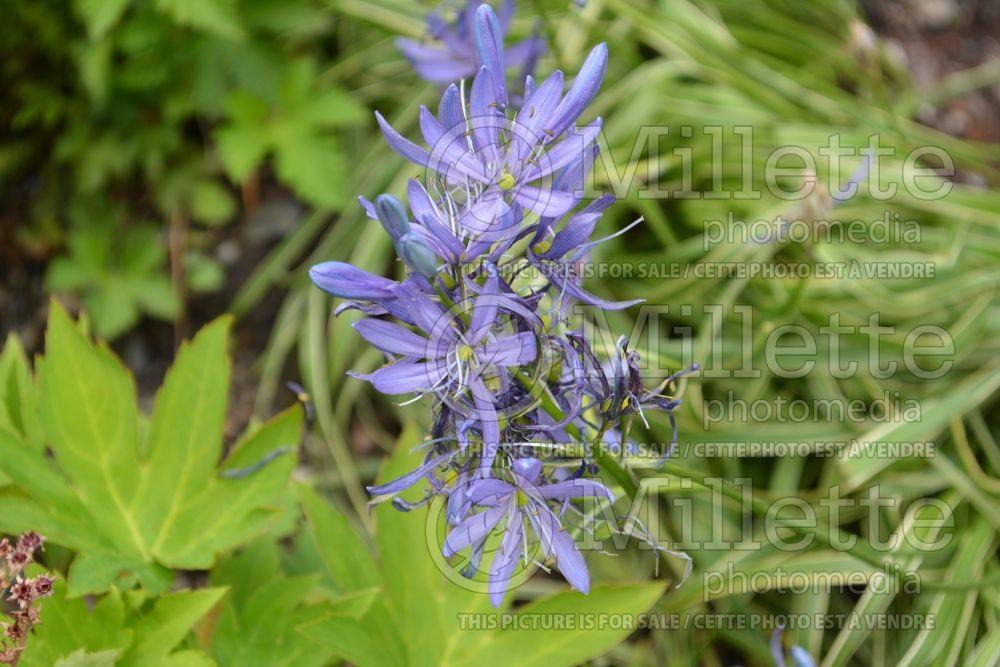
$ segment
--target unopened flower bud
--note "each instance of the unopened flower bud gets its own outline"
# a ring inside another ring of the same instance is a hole
[[[438,258],[428,244],[418,236],[412,232],[404,235],[397,243],[397,248],[400,258],[411,268],[419,274],[429,279],[437,273],[438,263]]]
[[[375,208],[377,217],[395,243],[397,242],[410,231],[410,225],[405,210],[400,201],[390,195],[384,194],[378,196],[375,201]]]

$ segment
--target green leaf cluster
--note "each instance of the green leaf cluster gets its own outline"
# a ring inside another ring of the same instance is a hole
[[[29,400],[36,401],[45,442],[51,457],[32,439],[0,429],[0,466],[18,492],[0,499],[0,530],[13,534],[36,529],[52,542],[79,552],[68,573],[69,594],[74,597],[137,581],[152,592],[164,591],[173,581],[172,569],[208,569],[219,555],[263,533],[280,512],[280,497],[295,462],[293,454],[282,454],[248,476],[227,475],[265,459],[275,451],[294,450],[299,441],[302,413],[296,406],[249,433],[236,444],[221,463],[230,366],[226,351],[230,318],[222,318],[205,327],[191,342],[183,345],[156,398],[152,415],[146,420],[138,411],[133,378],[106,346],[91,344],[60,306],[53,301],[44,354],[37,364],[37,387]],[[16,407],[15,392],[6,391],[5,404]],[[5,357],[17,359],[16,344],[11,344]],[[8,388],[18,375],[17,370],[8,372]]]
[[[335,210],[347,202],[342,134],[367,117],[335,78],[322,73],[334,24],[330,9],[319,0],[41,0],[29,3],[0,3],[0,78],[6,83],[0,125],[10,129],[0,150],[0,190],[5,194],[2,214],[20,222],[13,235],[24,252],[53,261],[48,268],[49,290],[79,295],[94,317],[96,334],[110,339],[132,328],[142,315],[171,320],[180,312],[179,294],[218,290],[222,284],[221,266],[211,252],[220,234],[217,229],[254,210],[261,181],[270,186],[271,177],[309,206]],[[167,227],[177,228],[175,251],[186,270],[168,278],[164,248]]]

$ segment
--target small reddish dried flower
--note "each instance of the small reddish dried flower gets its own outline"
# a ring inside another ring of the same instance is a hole
[[[17,602],[17,609],[10,613],[13,623],[0,623],[0,665],[16,665],[27,638],[40,619],[40,613],[34,604],[38,599],[52,594],[54,579],[46,574],[27,579],[22,576],[24,568],[32,562],[35,550],[41,548],[45,539],[32,530],[22,535],[13,543],[7,538],[0,539],[0,600],[4,599],[4,590],[8,592],[6,599]]]
[[[20,537],[17,544],[17,550],[30,554],[43,545],[44,539],[37,533],[33,531],[29,531]]]
[[[44,575],[40,575],[29,581],[32,586],[35,598],[45,597],[51,595],[54,581],[52,578]]]
[[[32,558],[30,554],[19,550],[15,550],[7,556],[7,561],[11,567],[16,570],[21,570],[31,562]]]
[[[18,577],[17,581],[10,587],[10,595],[7,600],[16,601],[23,608],[29,605],[34,598],[34,592],[33,587],[30,581],[26,581]]]

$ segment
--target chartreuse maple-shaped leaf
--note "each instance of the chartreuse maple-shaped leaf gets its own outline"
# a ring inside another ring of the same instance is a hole
[[[5,428],[18,435],[32,448],[41,449],[43,438],[36,414],[36,396],[32,371],[22,344],[16,334],[10,334],[0,355],[0,426]]]
[[[283,571],[280,548],[273,538],[264,537],[245,548],[237,555],[226,557],[212,572],[210,582],[213,586],[228,586],[229,592],[221,605],[212,628],[207,650],[220,664],[229,667],[323,667],[330,663],[329,651],[295,631],[297,627],[330,613],[334,608],[319,589],[319,573],[288,577]]]
[[[213,588],[167,594],[133,608],[124,596],[114,589],[91,606],[83,599],[66,597],[66,583],[57,579],[52,597],[42,601],[41,613],[42,621],[33,632],[18,663],[20,667],[51,667],[58,664],[67,667],[100,667],[106,664],[118,667],[207,667],[215,664],[203,652],[192,650],[174,651],[189,634],[195,623],[213,608],[226,592],[224,588]]]
[[[10,333],[0,355],[0,428],[17,435],[26,445],[38,450],[42,448],[43,439],[40,426],[37,419],[35,390],[32,372],[22,345],[16,334]],[[7,486],[11,481],[7,475],[0,470],[0,487]]]
[[[223,317],[209,324],[189,343],[183,345],[156,398],[148,429],[141,430],[133,378],[108,348],[90,343],[56,301],[52,303],[44,358],[38,363],[38,396],[41,418],[52,459],[24,445],[16,435],[0,428],[0,467],[25,494],[0,499],[0,530],[14,533],[31,529],[79,553],[69,572],[70,596],[105,591],[115,582],[130,583],[136,579],[153,592],[167,589],[172,578],[170,569],[208,569],[220,553],[247,541],[264,530],[277,512],[275,504],[295,463],[293,452],[301,429],[301,410],[296,407],[278,416],[242,440],[220,468],[230,366],[226,351],[230,319]]]

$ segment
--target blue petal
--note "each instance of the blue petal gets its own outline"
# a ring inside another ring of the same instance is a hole
[[[513,471],[520,479],[519,481],[532,485],[536,484],[541,474],[542,468],[542,463],[538,458],[531,457],[516,460],[512,467]]]
[[[786,667],[784,651],[781,642],[781,637],[785,627],[782,625],[775,630],[770,639],[770,646],[776,667]]]
[[[793,662],[793,667],[816,667],[816,662],[806,650],[799,646],[792,646],[790,650],[791,658]]]
[[[398,493],[412,486],[436,467],[455,456],[455,452],[449,452],[438,457],[430,459],[414,470],[393,481],[380,485],[369,486],[367,489],[372,495],[390,495]]]
[[[423,362],[415,363],[400,361],[379,369],[367,376],[358,376],[371,382],[379,392],[391,395],[427,391],[438,384],[446,375],[446,365],[440,361]]]
[[[527,513],[532,524],[539,536],[541,547],[544,553],[553,555],[560,571],[572,587],[586,594],[589,590],[589,571],[583,558],[573,541],[566,532],[562,529],[558,519],[548,506],[543,503],[532,503],[532,508],[537,511]]]
[[[446,509],[446,517],[449,524],[453,526],[458,525],[467,514],[472,504],[468,497],[468,481],[466,472],[461,472],[455,480],[451,489],[448,493],[448,497]]]
[[[375,201],[376,216],[392,239],[395,242],[410,231],[410,225],[405,208],[399,200],[389,194],[382,194],[377,197]]]
[[[499,298],[499,304],[501,308],[519,316],[534,328],[541,328],[542,322],[539,316],[525,304],[525,302],[519,296],[503,294]]]
[[[398,284],[393,281],[383,277],[372,274],[344,262],[331,261],[318,264],[310,268],[309,272],[311,280],[320,288],[333,295],[343,298],[355,300],[382,300],[391,299],[395,296],[392,290]]]
[[[482,540],[490,534],[508,510],[508,505],[500,505],[472,515],[461,522],[450,531],[442,548],[442,553],[445,558],[449,558],[465,548]]]
[[[506,128],[508,124],[505,117],[501,115],[498,109],[498,101],[495,96],[495,87],[492,82],[496,75],[488,67],[482,67],[473,82],[470,97],[470,120],[472,131],[473,142],[480,159],[489,164],[499,164],[499,131]]]
[[[408,232],[398,239],[396,246],[398,256],[405,264],[419,275],[429,280],[433,279],[437,274],[439,266],[438,256],[442,254],[438,249],[436,243],[431,243],[427,236],[426,230],[421,228],[413,232]]]
[[[499,192],[494,190],[489,190],[478,199],[470,204],[461,215],[458,221],[459,227],[468,234],[486,242],[492,242],[515,233],[521,221],[511,208],[503,199]]]
[[[396,38],[395,44],[407,59],[414,63],[431,63],[446,62],[454,59],[454,54],[450,51],[438,45],[429,44],[406,38]]]
[[[490,567],[490,578],[488,587],[491,604],[496,608],[500,607],[521,555],[521,544],[523,537],[523,526],[521,514],[515,511],[509,515],[507,529],[500,547],[494,555]]]
[[[384,137],[391,148],[400,155],[411,162],[425,168],[428,166],[430,159],[430,154],[424,149],[418,146],[401,135],[393,129],[380,113],[376,111],[375,115]]]
[[[488,477],[500,443],[500,433],[498,417],[495,407],[492,394],[477,376],[469,379],[469,387],[472,393],[475,406],[475,412],[482,431],[483,449],[480,458],[478,476],[483,477]]]
[[[470,178],[486,184],[490,180],[486,174],[481,163],[469,151],[464,138],[447,131],[426,107],[422,106],[420,110],[420,127],[427,145],[431,148],[431,153],[423,166],[456,181]]]
[[[537,490],[541,497],[548,499],[560,500],[569,498],[598,497],[603,496],[613,503],[615,495],[603,484],[596,480],[580,478],[561,482],[539,486]]]
[[[564,276],[565,271],[542,266],[541,271],[557,289],[565,292],[581,303],[608,310],[623,310],[638,304],[643,303],[646,299],[637,299],[625,301],[611,301],[603,299],[584,290],[572,279],[568,279]]]
[[[358,200],[360,204],[365,211],[367,216],[372,219],[377,219],[377,216],[374,205],[370,200],[363,196],[358,196]]]
[[[565,97],[553,113],[550,124],[547,128],[546,134],[550,139],[558,136],[576,121],[596,95],[604,78],[607,62],[607,43],[601,43],[592,49]]]
[[[497,75],[491,79],[494,92],[493,98],[502,106],[507,106],[507,94],[504,79],[505,69],[503,59],[503,33],[498,19],[492,8],[486,4],[482,4],[476,11],[476,17],[474,29],[474,40],[477,63],[478,67],[486,67]]]
[[[536,339],[532,332],[522,332],[496,340],[487,344],[477,351],[477,357],[482,365],[515,366],[526,364],[534,360],[537,355]]]
[[[434,241],[433,245],[440,250],[441,257],[449,262],[457,261],[465,249],[463,245],[455,236],[447,225],[443,221],[443,214],[417,179],[410,179],[408,186],[409,203],[415,220],[427,233],[428,238]]]
[[[465,59],[456,58],[452,60],[432,63],[424,62],[413,62],[412,65],[415,72],[422,78],[430,82],[444,84],[472,76],[476,72],[473,64]]]
[[[599,134],[602,126],[602,118],[597,118],[591,123],[568,134],[565,139],[546,153],[538,158],[538,163],[530,165],[520,177],[526,182],[531,182],[549,175],[572,163],[585,159],[594,141]]]
[[[553,183],[554,189],[572,192],[580,198],[586,186],[586,178],[592,168],[599,151],[599,146],[595,144],[588,147],[579,158],[566,166],[556,177]],[[614,202],[614,197],[610,195],[603,195],[610,198],[610,202]]]
[[[441,215],[440,209],[430,197],[423,185],[416,178],[412,178],[408,181],[407,192],[410,207],[415,221],[422,224],[425,218],[429,216],[438,219]]]
[[[418,335],[396,324],[382,320],[372,319],[366,319],[353,323],[353,328],[370,343],[381,350],[389,353],[413,356],[423,358],[428,355],[429,341],[425,338]]]
[[[530,96],[525,102],[517,117],[517,121],[513,129],[514,137],[513,144],[517,153],[518,160],[522,161],[531,154],[535,146],[546,143],[547,139],[544,130],[549,126],[552,114],[559,104],[563,86],[563,73],[557,70],[550,75]]]
[[[525,76],[524,92],[523,97],[525,100],[529,99],[534,94],[535,88],[535,81],[533,77],[529,74]]]
[[[443,356],[448,344],[458,336],[454,327],[458,319],[456,314],[445,311],[439,304],[417,289],[408,285],[398,285],[393,289],[393,293],[396,298],[395,305],[406,312],[409,317],[425,332],[434,343],[434,348],[437,353]]]
[[[600,218],[601,213],[580,213],[569,218],[564,228],[558,232],[553,239],[550,247],[542,256],[546,258],[555,259],[561,258],[569,252],[579,247],[589,239],[597,222]]]
[[[574,195],[568,192],[546,189],[526,185],[520,187],[515,196],[516,202],[542,217],[554,217],[563,215],[573,208],[576,202]]]
[[[465,132],[466,128],[466,124],[459,90],[453,82],[445,91],[439,104],[438,113],[439,119],[446,129],[451,132],[460,134]]]
[[[495,478],[486,478],[475,481],[469,486],[466,493],[467,499],[474,504],[486,506],[495,506],[501,503],[517,490],[514,486],[502,480]]]
[[[482,290],[475,300],[472,310],[469,327],[468,340],[475,344],[481,340],[496,323],[498,308],[499,288],[498,283],[499,279],[496,272],[491,272],[483,286]]]
[[[585,560],[568,534],[561,528],[554,533],[552,545],[557,564],[561,573],[574,588],[585,594],[589,593],[589,572]]]

